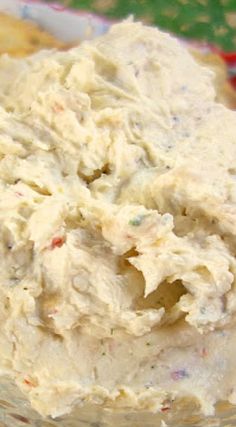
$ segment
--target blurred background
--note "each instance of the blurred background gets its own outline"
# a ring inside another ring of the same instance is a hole
[[[149,24],[155,24],[162,28],[177,34],[188,38],[212,42],[225,50],[232,51],[236,51],[236,0],[63,0],[59,1],[67,6],[77,8],[88,10],[108,17],[117,19],[126,17],[131,14]]]

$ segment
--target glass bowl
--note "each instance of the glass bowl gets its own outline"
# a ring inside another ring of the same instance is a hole
[[[185,403],[180,404],[169,413],[154,414],[139,412],[116,412],[103,409],[94,406],[80,407],[76,407],[71,414],[54,419],[50,418],[44,419],[35,411],[31,407],[17,387],[8,378],[2,377],[0,380],[0,427],[78,427],[177,427],[236,427],[236,408],[223,402],[217,405],[215,416],[207,418],[198,414],[198,410],[189,404]]]

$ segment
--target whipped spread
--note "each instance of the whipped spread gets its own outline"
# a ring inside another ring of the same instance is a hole
[[[190,398],[207,415],[214,414],[214,404],[221,399],[236,403],[235,349],[236,345],[235,313],[236,309],[236,114],[217,102],[213,82],[213,73],[196,63],[185,47],[169,35],[138,23],[125,22],[113,26],[106,35],[64,52],[44,51],[22,60],[2,56],[0,60],[0,373],[11,377],[31,402],[32,406],[43,415],[58,416],[70,412],[74,405],[95,404],[103,407],[157,412],[171,410],[172,401]]]

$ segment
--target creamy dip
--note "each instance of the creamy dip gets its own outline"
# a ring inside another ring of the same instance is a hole
[[[169,35],[137,23],[115,24],[106,35],[65,52],[42,52],[26,59],[18,60],[3,55],[0,60],[0,373],[10,375],[29,399],[33,407],[43,415],[57,416],[69,412],[75,404],[94,403],[103,407],[154,411],[169,411],[174,400],[186,398],[196,402],[206,415],[213,414],[216,401],[224,399],[236,404],[236,382],[235,359],[236,337],[235,321],[236,303],[236,113],[215,102],[212,72],[196,63],[187,50]]]

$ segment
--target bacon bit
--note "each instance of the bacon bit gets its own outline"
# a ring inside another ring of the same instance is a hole
[[[21,422],[26,424],[30,424],[30,423],[29,419],[23,416],[18,414],[10,413],[9,415],[13,418]]]
[[[55,113],[59,113],[64,111],[64,107],[60,104],[56,102],[53,106],[52,108]]]
[[[30,386],[31,387],[36,387],[36,385],[29,380],[28,379],[24,379],[23,383],[26,385]]]
[[[161,410],[161,412],[165,412],[171,409],[172,408],[165,406],[167,407],[163,407]]]
[[[206,348],[202,348],[199,353],[200,355],[200,357],[204,358],[208,356],[208,350],[207,352]]]
[[[161,412],[165,412],[171,409],[171,402],[168,398],[167,400],[163,402],[163,407],[161,408]]]
[[[64,237],[54,237],[51,242],[50,248],[52,249],[52,250],[56,248],[60,248],[65,242],[65,241]]]

